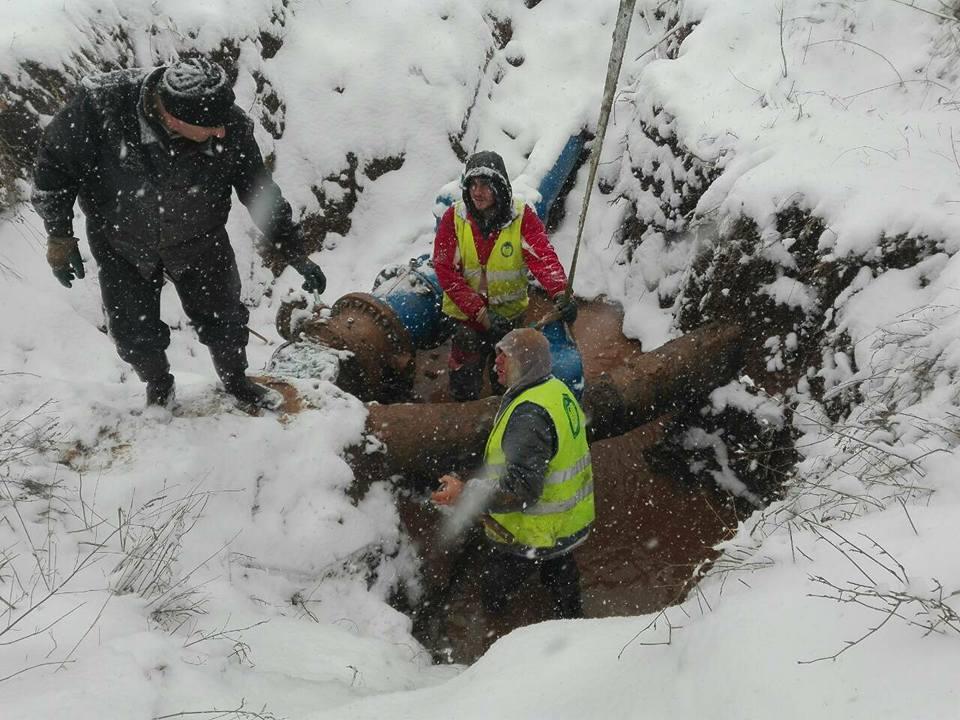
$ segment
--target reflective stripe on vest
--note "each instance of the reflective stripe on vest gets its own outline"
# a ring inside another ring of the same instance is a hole
[[[454,205],[454,224],[462,273],[468,285],[475,291],[483,292],[484,278],[486,286],[485,294],[488,299],[489,309],[504,317],[512,319],[523,313],[528,304],[528,285],[526,264],[523,259],[521,228],[525,205],[522,200],[514,200],[514,220],[501,230],[492,248],[486,267],[480,263],[471,224],[466,217],[465,205],[461,199]],[[445,292],[441,310],[447,315],[462,320],[467,317]]]
[[[532,402],[544,408],[553,422],[558,437],[558,450],[547,466],[544,488],[536,503],[520,512],[489,514],[499,526],[510,534],[515,545],[536,549],[552,548],[588,528],[595,519],[592,467],[586,435],[585,420],[582,409],[566,385],[555,377],[524,391],[499,413],[487,443],[484,460],[488,476],[497,479],[504,470],[505,458],[502,448],[502,439],[510,417],[518,405],[525,402]],[[487,535],[495,542],[503,543],[509,540],[488,530]]]

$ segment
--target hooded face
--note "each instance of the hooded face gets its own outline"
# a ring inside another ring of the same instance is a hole
[[[494,365],[498,382],[505,387],[509,387],[508,356],[498,347],[496,352]]]
[[[503,160],[497,153],[489,151],[480,151],[468,158],[461,181],[464,202],[471,216],[484,219],[491,229],[505,225],[512,219],[512,190]],[[492,190],[489,195],[480,190],[474,191],[474,185],[478,186],[482,183]],[[487,198],[493,201],[487,205]]]
[[[474,205],[479,212],[485,212],[494,207],[496,203],[496,193],[492,185],[486,178],[480,177],[475,177],[469,181],[468,188],[469,195]]]
[[[548,341],[544,335],[534,328],[519,328],[508,333],[496,346],[495,366],[499,382],[507,388],[522,384],[528,384],[546,377],[552,372],[552,358]]]

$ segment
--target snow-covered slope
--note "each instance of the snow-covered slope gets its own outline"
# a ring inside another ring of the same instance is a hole
[[[164,317],[175,329],[170,355],[186,411],[165,424],[141,413],[142,390],[105,338],[94,276],[65,291],[48,275],[39,221],[25,205],[0,220],[0,673],[2,717],[150,718],[241,707],[248,717],[386,717],[955,718],[960,710],[955,674],[960,664],[960,564],[950,542],[958,516],[956,287],[956,73],[958,26],[951,7],[936,0],[849,2],[733,0],[639,1],[577,276],[577,293],[610,296],[626,305],[625,331],[651,347],[678,332],[673,316],[691,292],[693,258],[718,251],[745,217],[756,226],[754,252],[776,269],[763,297],[815,321],[795,391],[772,398],[794,422],[801,461],[781,500],[746,521],[691,598],[655,617],[547,623],[513,632],[470,669],[433,666],[387,598],[417,570],[386,485],[353,502],[343,448],[362,441],[364,407],[326,382],[302,385],[318,407],[285,422],[241,415],[216,391],[213,371],[172,293],[164,297]],[[429,250],[434,196],[459,173],[458,149],[497,148],[528,198],[568,136],[595,122],[616,2],[490,0],[149,2],[43,0],[0,7],[0,70],[5,82],[31,87],[30,61],[71,77],[92,65],[154,64],[191,47],[236,58],[240,102],[259,122],[258,136],[289,199],[305,214],[351,210],[315,256],[330,276],[329,298],[370,285],[379,268]],[[253,250],[251,224],[242,207],[230,217],[254,328],[275,342],[276,305],[297,280],[290,270],[275,281]],[[807,259],[776,218],[791,207],[823,226]],[[563,261],[572,255],[575,224],[568,220],[554,236]],[[263,367],[273,347],[253,339],[250,364]],[[582,172],[568,200],[571,218],[585,189]],[[835,288],[808,267],[843,278]],[[743,394],[729,387],[715,405]],[[678,23],[683,29],[645,53]]]

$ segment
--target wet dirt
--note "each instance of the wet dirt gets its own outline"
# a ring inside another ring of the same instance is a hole
[[[684,458],[650,460],[671,428],[673,417],[669,414],[627,433],[591,443],[598,517],[589,540],[575,551],[580,572],[585,614],[588,618],[651,613],[678,601],[690,587],[696,568],[716,555],[712,548],[736,527],[736,515],[724,494],[686,479]],[[482,610],[478,597],[478,578],[483,569],[486,544],[477,530],[456,546],[444,549],[439,540],[442,514],[429,503],[423,477],[408,490],[399,507],[404,526],[421,551],[426,591],[424,600],[414,612],[417,637],[442,660],[469,663],[481,656],[496,639],[517,627],[552,618],[549,601],[536,575],[532,575],[501,617],[490,617]],[[600,302],[582,303],[573,331],[579,346],[588,383],[632,364],[642,353],[639,343],[622,337],[622,313],[617,306]],[[446,345],[418,354],[413,395],[421,402],[440,403],[447,401]],[[528,318],[537,318],[551,308],[543,297],[534,297]],[[477,429],[450,428],[451,450]],[[424,463],[436,472],[460,467],[441,468],[442,457]],[[480,416],[495,412],[494,398],[487,399]],[[411,405],[411,414],[425,409]]]
[[[594,301],[579,301],[578,306],[578,317],[571,329],[581,354],[586,381],[601,377],[603,373],[612,371],[643,352],[638,341],[625,338],[622,334],[623,313],[618,305],[604,302],[602,298]],[[447,360],[449,353],[449,342],[437,348],[416,353],[412,401],[426,403],[449,402],[447,371]],[[539,320],[553,310],[552,305],[542,292],[532,292],[526,317],[527,323],[531,324]],[[485,380],[483,396],[490,395],[489,381]]]
[[[654,612],[680,600],[689,587],[698,566],[716,556],[712,546],[729,535],[737,519],[725,496],[712,488],[687,484],[673,472],[650,462],[647,456],[670,428],[657,420],[618,437],[594,443],[591,447],[595,477],[597,520],[590,538],[574,552],[580,571],[585,617],[629,616]],[[485,543],[476,532],[470,536],[470,543],[443,550],[438,540],[442,520],[440,512],[425,502],[425,495],[414,495],[400,502],[401,518],[410,536],[421,549],[428,591],[414,623],[418,638],[442,660],[469,663],[480,657],[497,638],[520,626],[553,618],[549,600],[536,575],[532,575],[501,617],[487,616],[479,602],[478,581],[484,565]]]
[[[618,306],[597,301],[581,303],[573,332],[581,352],[587,389],[584,405],[592,416],[591,441],[598,518],[588,541],[576,550],[586,617],[636,615],[656,611],[680,600],[692,585],[697,568],[714,558],[713,546],[728,536],[738,521],[728,497],[713,486],[698,483],[689,475],[686,457],[668,457],[663,440],[674,431],[675,410],[723,381],[739,363],[735,355],[741,331],[733,325],[706,329],[647,353],[621,333],[623,315]],[[479,605],[477,580],[483,569],[486,543],[475,527],[461,543],[446,547],[440,540],[442,513],[428,502],[429,493],[440,474],[452,470],[467,475],[476,464],[500,401],[494,396],[467,403],[449,403],[447,371],[448,344],[415,355],[411,403],[368,404],[367,431],[381,442],[387,452],[348,451],[358,498],[372,481],[392,478],[398,490],[400,519],[421,554],[423,593],[414,608],[398,597],[397,606],[413,616],[415,634],[440,660],[469,663],[478,658],[494,641],[514,628],[552,618],[550,602],[537,577],[532,575],[501,617],[488,617]],[[552,309],[545,297],[534,293],[527,319],[531,324]],[[615,391],[616,403],[596,392],[605,386]],[[616,422],[606,415],[619,412]]]

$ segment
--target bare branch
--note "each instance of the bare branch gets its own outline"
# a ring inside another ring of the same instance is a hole
[[[779,8],[779,33],[780,47],[782,62],[782,77],[785,78],[788,76],[787,64],[787,60],[784,47],[784,3],[781,1]]]
[[[939,18],[954,23],[958,22],[957,18],[916,6],[915,4],[906,2],[903,0],[889,0],[901,5]]]
[[[881,53],[869,47],[855,41],[845,38],[836,38],[834,39],[819,41],[809,44],[808,47],[813,47],[819,45],[833,43],[842,43],[851,44],[862,48],[876,55],[885,61],[891,68],[897,76],[901,85],[905,82],[901,74],[889,59]]]
[[[45,662],[36,664],[22,669],[3,677],[0,677],[0,683],[27,672],[41,667],[55,665],[61,665],[61,661],[53,661],[49,662]],[[74,662],[73,660],[68,662]]]

